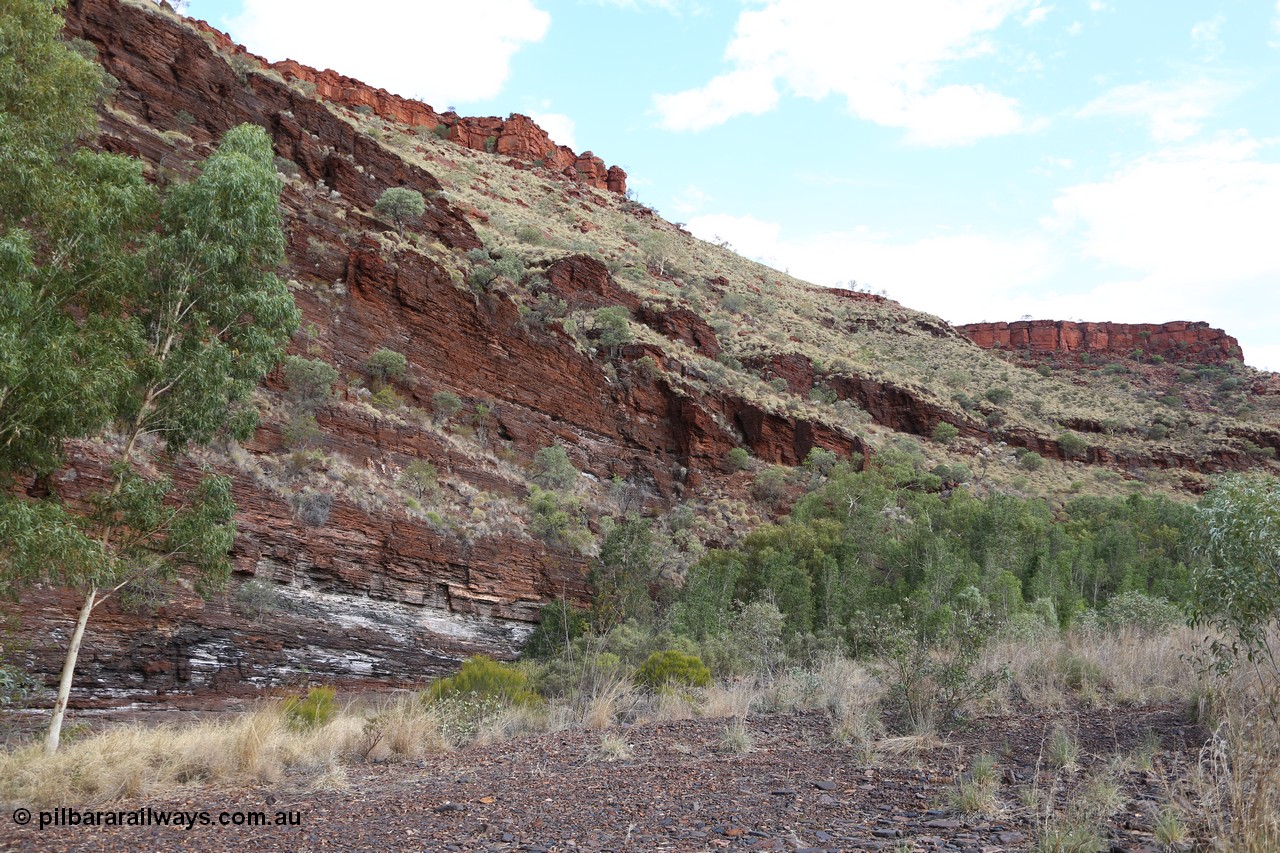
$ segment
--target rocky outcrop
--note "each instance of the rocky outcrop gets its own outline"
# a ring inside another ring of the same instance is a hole
[[[422,102],[401,97],[330,70],[319,71],[288,59],[270,66],[287,80],[301,81],[304,88],[311,87],[317,97],[355,109],[365,109],[388,121],[441,133],[450,140],[465,147],[541,165],[569,179],[621,194],[626,194],[626,172],[617,166],[609,167],[591,152],[575,153],[569,147],[555,143],[546,132],[528,116],[514,113],[504,120],[498,117],[462,117],[453,112],[438,113]]]
[[[1084,322],[1025,320],[1016,322],[982,323],[957,326],[956,330],[981,347],[1031,351],[1037,353],[1092,354],[1126,358],[1139,349],[1147,357],[1158,355],[1167,361],[1185,361],[1216,365],[1241,356],[1238,340],[1219,329],[1211,328],[1207,323],[1179,321],[1159,324],[1088,323]]]

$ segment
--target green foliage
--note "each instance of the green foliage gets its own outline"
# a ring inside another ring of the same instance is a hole
[[[636,619],[646,623],[652,616],[654,609],[649,590],[657,582],[660,565],[655,539],[650,523],[638,516],[633,515],[612,524],[603,540],[598,558],[594,563],[589,579],[594,589],[593,601],[596,626],[608,627],[628,619]]]
[[[425,212],[425,202],[421,192],[403,187],[392,187],[383,192],[374,207],[374,212],[379,215],[389,217],[395,224],[399,233],[403,236],[405,225],[420,220]]]
[[[1013,393],[1007,386],[995,386],[987,390],[984,395],[990,402],[997,404],[1002,404],[1007,402],[1012,399]]]
[[[982,649],[992,634],[990,615],[977,588],[969,587],[954,598],[953,603],[930,611],[913,606],[898,616],[890,609],[887,616],[876,624],[870,639],[882,658],[890,705],[899,715],[903,729],[915,732],[926,731],[934,726],[951,722],[955,714],[970,703],[992,692],[1007,676],[1003,670],[983,670],[977,665]]]
[[[1029,451],[1018,456],[1018,462],[1025,470],[1034,472],[1039,470],[1043,467],[1044,461],[1043,457],[1035,452]]]
[[[805,469],[819,476],[830,476],[838,461],[838,457],[835,452],[819,447],[814,447],[807,454],[803,463]]]
[[[402,487],[410,491],[420,500],[435,496],[439,489],[438,472],[436,466],[425,460],[415,459],[408,464],[401,474],[398,481]]]
[[[1073,432],[1063,432],[1058,436],[1056,440],[1064,455],[1068,458],[1078,458],[1083,456],[1088,449],[1088,445],[1085,439]]]
[[[435,419],[439,422],[446,422],[455,416],[462,409],[462,401],[456,394],[446,391],[441,391],[432,395],[432,408]]]
[[[635,675],[636,684],[654,689],[658,689],[670,685],[688,687],[706,687],[711,685],[711,676],[709,670],[697,656],[688,654],[672,649],[655,652],[640,666]]]
[[[774,465],[760,471],[756,476],[753,488],[753,495],[759,500],[767,504],[776,506],[786,497],[789,472],[786,467]]]
[[[331,397],[333,384],[337,381],[338,372],[332,365],[320,360],[290,355],[284,359],[284,376],[290,401],[305,411],[312,411]]]
[[[1221,478],[1196,508],[1196,523],[1200,533],[1198,549],[1205,561],[1194,575],[1193,622],[1217,629],[1225,639],[1211,641],[1210,650],[1220,669],[1228,669],[1242,657],[1253,663],[1265,661],[1275,669],[1276,656],[1268,630],[1280,613],[1280,480],[1264,475],[1232,475]]]
[[[405,374],[408,364],[407,359],[403,354],[386,348],[382,348],[373,353],[365,362],[365,368],[377,383],[384,384],[401,379]]]
[[[404,406],[404,399],[389,386],[384,386],[376,391],[372,396],[370,401],[374,407],[382,411],[387,412],[394,411]]]
[[[599,336],[598,340],[601,346],[613,348],[629,343],[634,339],[630,329],[630,322],[629,313],[625,307],[619,306],[612,306],[599,309],[594,313],[594,324]]]
[[[1127,590],[1112,597],[1103,608],[1101,614],[1103,624],[1110,628],[1135,630],[1147,634],[1155,634],[1166,630],[1174,625],[1185,622],[1187,618],[1182,609],[1162,597],[1149,595],[1136,590]]]
[[[932,433],[932,439],[936,442],[942,444],[948,444],[959,436],[959,429],[955,426],[946,422],[939,422],[935,427]]]
[[[535,453],[531,470],[531,479],[542,488],[564,490],[571,488],[577,481],[580,472],[572,465],[564,448],[558,444],[542,448]]]
[[[292,697],[285,700],[283,708],[286,719],[292,727],[302,730],[316,729],[325,726],[335,718],[338,712],[335,689],[327,686],[310,688],[304,698]]]
[[[574,607],[562,600],[544,605],[541,609],[538,627],[532,632],[521,653],[521,657],[539,660],[546,660],[564,653],[572,646],[573,642],[586,634],[590,625],[588,612]]]
[[[725,461],[731,471],[739,471],[744,470],[750,465],[751,457],[750,452],[744,448],[739,447],[731,449],[726,455]]]
[[[438,680],[432,684],[424,695],[424,701],[437,702],[464,698],[495,701],[507,706],[534,706],[542,703],[542,698],[530,688],[527,674],[513,666],[496,661],[486,655],[476,655],[464,661],[458,673]]]
[[[591,537],[585,523],[585,511],[580,500],[575,497],[557,492],[543,489],[535,485],[531,489],[527,504],[530,514],[529,529],[532,534],[553,546],[582,552],[590,543]]]

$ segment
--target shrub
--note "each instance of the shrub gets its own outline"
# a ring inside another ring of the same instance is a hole
[[[527,501],[530,512],[529,528],[531,533],[551,545],[582,551],[589,545],[591,537],[583,522],[583,507],[578,499],[534,486]]]
[[[381,411],[392,411],[401,408],[404,404],[403,400],[390,386],[385,386],[376,391],[371,398],[371,404]]]
[[[672,649],[652,653],[636,672],[635,679],[637,684],[657,690],[670,684],[689,687],[708,687],[711,683],[711,676],[709,670],[697,656],[688,654]]]
[[[320,527],[324,526],[329,516],[333,502],[333,498],[331,494],[312,491],[308,490],[291,498],[297,517],[309,526]]]
[[[558,444],[539,449],[534,456],[531,479],[540,486],[546,489],[568,489],[576,483],[579,473],[570,461],[564,448]]]
[[[932,433],[932,439],[941,444],[948,444],[959,436],[959,429],[955,426],[946,422],[939,422],[935,427]]]
[[[386,383],[400,379],[405,374],[407,367],[407,359],[403,354],[389,349],[383,348],[372,354],[365,362],[365,368],[379,383]]]
[[[1012,398],[1013,394],[1009,388],[1002,386],[997,386],[988,389],[984,395],[990,402],[997,404],[1002,404],[1007,402]]]
[[[406,466],[399,479],[401,486],[414,493],[419,500],[435,495],[439,488],[438,473],[437,468],[432,464],[422,459],[415,459]]]
[[[589,627],[589,615],[587,611],[576,608],[564,601],[556,601],[542,607],[540,613],[541,617],[537,628],[532,632],[521,653],[522,658],[549,659],[558,655],[577,639],[585,635]]]
[[[756,498],[771,505],[775,505],[786,497],[788,472],[785,467],[774,465],[759,472],[756,477],[753,489],[753,493]]]
[[[1158,633],[1174,625],[1184,622],[1186,617],[1176,605],[1162,597],[1148,595],[1138,591],[1127,591],[1114,596],[1107,602],[1101,613],[1104,624],[1114,628],[1132,628],[1148,634]]]
[[[334,367],[324,361],[291,355],[284,360],[284,376],[290,400],[305,410],[311,410],[327,400],[332,392],[332,387],[338,377],[338,372]]]
[[[391,218],[402,237],[406,223],[416,220],[420,220],[425,212],[425,200],[420,192],[402,187],[394,187],[384,191],[375,205],[374,213]]]
[[[621,306],[610,306],[596,311],[594,315],[594,324],[599,334],[599,342],[602,346],[615,347],[631,342],[633,338],[630,328],[630,318],[626,308]]]
[[[750,453],[744,448],[738,447],[729,451],[726,456],[726,463],[731,471],[740,471],[745,469],[749,466],[751,459]]]
[[[431,684],[423,698],[430,703],[459,698],[465,698],[496,701],[505,705],[522,706],[538,705],[544,700],[530,688],[527,674],[511,665],[496,661],[485,655],[477,655],[467,659],[455,675],[442,678]]]
[[[317,443],[323,435],[314,415],[306,410],[293,415],[283,427],[282,436],[286,446],[293,449],[301,449],[310,447]]]
[[[1019,464],[1026,470],[1034,472],[1039,470],[1043,467],[1044,461],[1043,457],[1036,452],[1028,451],[1019,457]]]
[[[292,727],[303,730],[320,728],[329,723],[337,715],[336,692],[334,688],[326,686],[310,688],[305,698],[293,697],[285,700],[283,707],[285,718]]]
[[[462,401],[456,394],[446,391],[441,391],[432,395],[432,409],[437,421],[441,422],[448,421],[462,409]]]
[[[1064,455],[1069,458],[1074,458],[1082,456],[1086,451],[1088,447],[1087,442],[1080,436],[1072,432],[1063,432],[1057,438],[1057,442]]]
[[[734,313],[739,313],[745,310],[747,306],[747,301],[741,294],[735,293],[727,293],[722,300],[722,307],[727,311]]]
[[[814,447],[808,453],[803,463],[804,467],[810,471],[822,476],[830,475],[838,460],[838,456],[835,452],[819,447]]]
[[[1048,377],[1052,376],[1053,372],[1052,368],[1046,364],[1041,364],[1036,367],[1037,374],[1043,377]]]

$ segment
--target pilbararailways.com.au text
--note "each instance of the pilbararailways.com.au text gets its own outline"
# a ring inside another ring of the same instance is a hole
[[[37,815],[39,829],[83,826],[104,827],[158,827],[171,826],[190,830],[197,826],[295,827],[301,825],[301,811],[232,811],[214,812],[204,811],[158,810],[147,807],[127,811],[87,810],[61,807],[48,811],[39,811]]]

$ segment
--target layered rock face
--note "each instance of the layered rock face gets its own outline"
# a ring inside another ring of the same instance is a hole
[[[1039,353],[1085,353],[1125,357],[1140,349],[1146,356],[1159,355],[1168,361],[1188,361],[1206,364],[1217,364],[1242,356],[1238,341],[1220,329],[1211,328],[1207,323],[1179,321],[1160,324],[1087,323],[1083,322],[1033,320],[1027,321],[969,324],[955,327],[958,331],[983,348],[1026,349]]]
[[[489,413],[476,427],[493,447],[520,459],[559,441],[579,469],[598,480],[621,476],[642,489],[650,506],[662,506],[720,472],[726,452],[743,444],[764,461],[795,464],[818,444],[850,456],[866,451],[859,441],[822,425],[766,411],[729,394],[693,396],[664,376],[630,369],[647,348],[627,346],[607,360],[591,356],[556,328],[529,330],[512,301],[494,293],[481,298],[456,283],[446,268],[407,242],[389,250],[377,235],[386,227],[366,214],[385,187],[406,186],[430,196],[427,214],[409,230],[456,253],[481,245],[465,213],[449,203],[435,177],[376,143],[296,86],[264,74],[242,73],[219,52],[243,57],[223,35],[191,29],[166,15],[112,0],[71,0],[67,33],[91,41],[120,85],[112,109],[103,113],[100,147],[142,158],[156,177],[191,174],[224,131],[244,121],[267,128],[278,154],[300,170],[283,194],[288,269],[310,338],[305,349],[343,372],[339,401],[318,408],[315,450],[387,485],[413,459],[429,459],[467,494],[483,492],[521,506],[524,485],[504,472],[490,451],[467,451],[443,434],[367,406],[354,383],[370,353],[387,346],[408,356],[411,381],[400,388],[408,404],[428,411],[434,393],[448,391]],[[420,682],[476,652],[511,655],[536,622],[540,605],[563,597],[580,604],[588,600],[586,557],[549,548],[509,517],[494,530],[439,527],[393,503],[339,489],[322,524],[303,522],[268,462],[286,452],[280,415],[266,418],[254,441],[234,453],[178,462],[173,472],[180,489],[191,486],[199,460],[232,477],[238,513],[232,589],[210,602],[182,590],[157,610],[129,613],[113,600],[96,612],[85,641],[72,707],[150,702],[172,705],[316,680],[367,685]],[[16,612],[31,643],[31,668],[54,683],[77,602],[68,590],[36,589],[24,594]],[[638,307],[597,260],[570,255],[545,270],[551,288],[573,305]],[[315,85],[409,123],[431,123],[430,109],[325,73],[311,75]],[[77,444],[56,489],[70,501],[105,477],[101,445]],[[668,336],[717,352],[715,332],[689,312],[650,312],[641,319]],[[496,125],[453,123],[460,138],[473,126],[497,130],[511,157],[529,157],[544,143],[532,121],[514,118]],[[624,178],[586,154],[561,158],[600,186],[622,191]],[[255,619],[242,592],[251,579],[276,602],[271,614]],[[266,399],[279,401],[280,377],[269,377]],[[175,147],[174,132],[192,141]],[[678,375],[683,365],[661,362]]]

